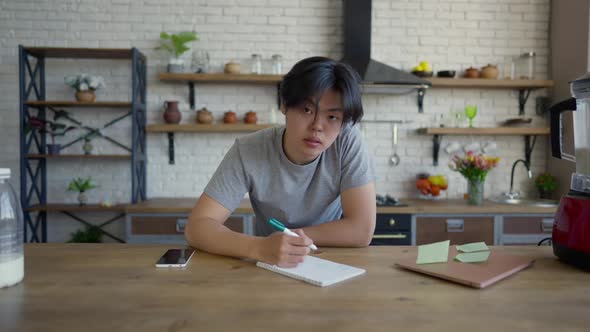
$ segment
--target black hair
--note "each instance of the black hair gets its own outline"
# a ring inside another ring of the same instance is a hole
[[[354,124],[361,120],[363,113],[360,88],[361,79],[357,72],[348,65],[325,57],[319,57],[315,56],[298,61],[286,75],[280,85],[280,95],[281,101],[287,107],[296,107],[312,99],[317,102],[320,98],[327,90],[332,89],[340,93],[342,98],[343,110],[343,124],[350,121]]]

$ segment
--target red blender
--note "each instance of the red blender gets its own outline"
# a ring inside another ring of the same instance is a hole
[[[562,261],[584,269],[590,270],[590,73],[587,74],[571,82],[571,91],[573,98],[562,101],[550,107],[551,117],[551,144],[553,157],[572,161],[576,163],[576,172],[572,174],[571,179],[570,191],[561,198],[559,207],[556,213],[552,236],[554,254]],[[574,111],[574,133],[575,155],[565,154],[562,148],[562,114],[566,111]]]

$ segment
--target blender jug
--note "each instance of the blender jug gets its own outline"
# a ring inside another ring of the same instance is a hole
[[[576,163],[576,173],[572,174],[571,185],[570,189],[583,194],[590,194],[590,73],[587,74],[571,82],[571,91],[573,98],[562,101],[550,107],[551,119],[551,144],[553,157],[572,161]],[[575,155],[573,156],[563,152],[563,132],[562,113],[566,111],[574,111],[574,135]]]

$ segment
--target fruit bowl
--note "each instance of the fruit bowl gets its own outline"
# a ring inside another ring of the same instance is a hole
[[[431,77],[433,76],[433,72],[431,71],[412,71],[411,73],[419,77]]]
[[[432,200],[441,199],[441,191],[448,189],[448,184],[447,180],[445,176],[441,174],[435,175],[431,175],[427,173],[421,173],[417,175],[416,182],[416,189],[418,189],[418,198],[423,199],[427,199]]]

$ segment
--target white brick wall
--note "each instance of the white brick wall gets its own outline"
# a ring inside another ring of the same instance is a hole
[[[90,47],[137,47],[148,56],[148,123],[161,122],[163,100],[179,100],[184,122],[194,122],[194,114],[189,110],[187,86],[158,82],[157,73],[165,67],[167,57],[155,49],[160,31],[196,30],[200,35],[200,41],[194,43],[192,48],[208,50],[213,70],[221,70],[223,63],[234,60],[246,62],[252,53],[261,53],[266,61],[275,53],[282,54],[286,71],[298,60],[313,54],[341,58],[342,34],[341,0],[223,0],[177,0],[164,2],[152,0],[59,1],[7,0],[0,2],[0,138],[0,165],[18,171],[18,69],[17,48],[19,44],[31,46]],[[549,0],[504,0],[494,4],[481,0],[442,0],[437,2],[425,0],[374,0],[372,52],[376,60],[408,70],[422,60],[431,62],[436,70],[481,67],[489,63],[502,65],[521,52],[533,50],[537,53],[536,76],[547,78]],[[403,162],[396,168],[390,167],[392,128],[390,123],[364,123],[366,138],[377,168],[379,193],[389,192],[402,198],[414,195],[413,183],[416,172],[444,173],[449,176],[450,186],[444,197],[462,197],[466,182],[447,168],[448,155],[441,151],[439,167],[432,166],[432,137],[415,134],[415,129],[430,125],[436,116],[448,119],[451,110],[460,110],[467,104],[479,105],[479,113],[475,121],[477,126],[492,126],[504,119],[518,115],[517,92],[508,90],[490,90],[434,89],[426,93],[424,114],[417,114],[416,96],[364,95],[367,120],[410,120],[400,127],[400,155]],[[198,196],[237,134],[176,134],[176,165],[168,165],[166,134],[149,134],[148,139],[148,196]],[[130,166],[120,161],[91,162],[49,161],[49,202],[75,202],[75,194],[64,191],[70,177],[93,175],[101,186],[89,195],[92,202],[108,196],[125,202],[130,198]],[[53,98],[73,98],[73,94],[62,82],[65,75],[83,71],[104,75],[108,87],[97,94],[101,100],[129,99],[127,63],[107,61],[77,61],[49,60],[47,67],[48,97]],[[226,110],[235,110],[241,117],[248,109],[258,112],[262,121],[268,121],[269,110],[276,105],[276,89],[269,86],[197,85],[197,108],[207,106],[219,119]],[[486,186],[486,194],[499,193],[508,189],[510,167],[513,161],[523,156],[524,144],[522,137],[478,137],[444,137],[442,147],[454,140],[460,143],[496,141],[503,159],[500,167],[490,173]],[[50,240],[61,241],[78,225],[67,220],[59,226],[50,223]],[[545,169],[545,142],[540,138],[533,154],[533,172],[538,173]],[[74,112],[97,126],[121,112]],[[525,111],[535,125],[546,125],[546,118],[534,115],[534,98],[546,92],[538,91],[531,94]],[[534,190],[519,167],[516,186],[532,194]],[[125,142],[129,140],[127,123],[112,127],[111,132]],[[96,149],[103,152],[116,151],[111,145],[95,140]],[[17,186],[18,175],[11,181]]]

